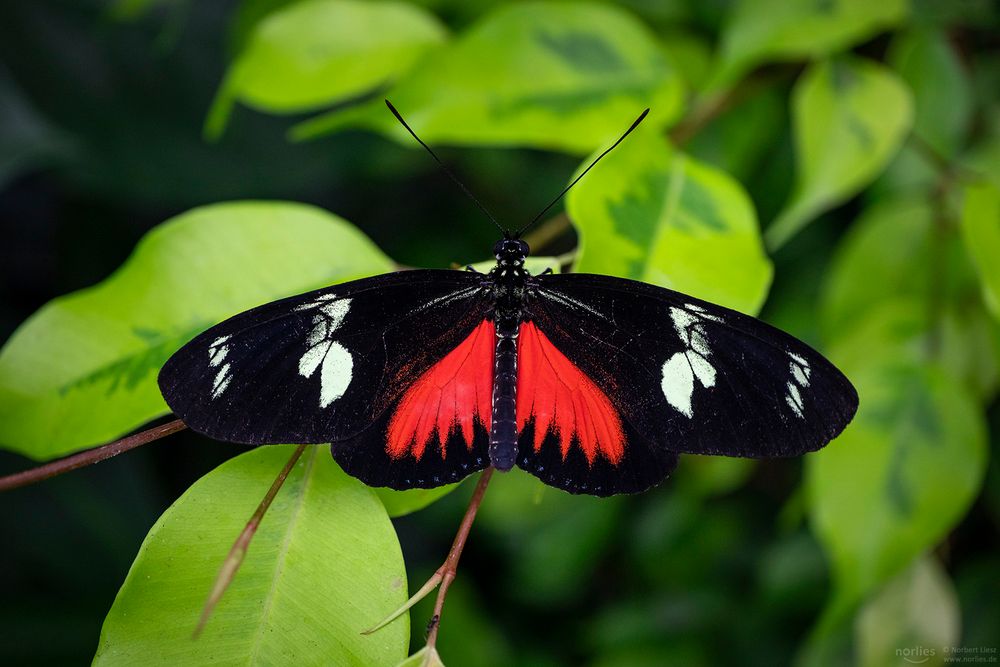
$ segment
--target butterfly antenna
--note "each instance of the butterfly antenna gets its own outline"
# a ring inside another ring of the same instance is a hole
[[[649,112],[650,108],[646,108],[624,133],[608,148],[603,152],[581,173],[567,186],[540,212],[528,223],[519,229],[513,236],[513,238],[520,238],[523,233],[532,226],[557,203],[561,200],[564,195],[595,166],[598,162],[615,148],[642,122]]]
[[[490,212],[472,193],[442,161],[426,143],[420,139],[389,100],[385,99],[385,104],[399,122],[409,133],[433,158],[447,175],[476,205],[493,223],[501,232],[505,238],[509,238],[510,233],[501,226]]]

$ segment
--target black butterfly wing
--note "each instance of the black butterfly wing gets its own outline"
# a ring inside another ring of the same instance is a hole
[[[624,454],[617,463],[599,455],[588,462],[572,446],[566,456],[557,456],[548,438],[540,448],[532,446],[531,433],[522,433],[517,463],[548,482],[576,492],[590,492],[580,485],[602,486],[601,494],[638,491],[661,480],[671,465],[663,458],[678,453],[710,454],[756,458],[794,456],[821,448],[844,429],[858,408],[857,393],[845,376],[820,354],[797,339],[749,316],[675,292],[633,281],[597,275],[565,274],[537,276],[530,287],[526,317],[605,393],[620,417],[625,437]]]
[[[247,444],[332,442],[352,438],[373,425],[420,375],[467,337],[487,316],[492,303],[478,273],[441,270],[418,270],[383,275],[334,286],[270,303],[235,316],[197,336],[168,360],[159,374],[160,389],[171,410],[192,429],[216,439]]]

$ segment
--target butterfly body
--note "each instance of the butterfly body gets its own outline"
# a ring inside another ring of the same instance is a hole
[[[492,289],[496,305],[493,312],[496,341],[494,364],[493,387],[489,457],[492,464],[497,470],[508,471],[513,467],[516,459],[518,434],[516,414],[517,366],[517,342],[521,323],[524,316],[524,301],[531,276],[523,266],[528,253],[528,246],[524,241],[504,239],[496,244],[494,249],[497,265],[488,275],[488,283]]]
[[[531,274],[523,267],[528,248],[521,240],[503,239],[494,248],[498,263],[487,275],[471,271],[414,270],[363,279],[292,297],[239,314],[196,337],[169,360],[159,375],[160,388],[170,407],[193,429],[217,439],[253,444],[330,442],[333,455],[347,472],[372,485],[403,489],[451,483],[490,465],[502,471],[519,466],[547,483],[575,493],[606,495],[641,491],[665,479],[682,453],[754,457],[794,456],[822,447],[845,427],[857,409],[857,394],[847,379],[825,358],[798,340],[751,317],[672,291],[626,279],[584,274]]]

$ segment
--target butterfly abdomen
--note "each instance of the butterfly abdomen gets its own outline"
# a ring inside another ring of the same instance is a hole
[[[520,322],[518,317],[504,317],[496,321],[496,340],[490,441],[489,454],[493,466],[499,470],[506,471],[512,468],[516,459],[518,434],[516,418],[517,354],[517,338]]]

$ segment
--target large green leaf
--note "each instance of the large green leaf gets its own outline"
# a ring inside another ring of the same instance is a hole
[[[568,195],[567,211],[580,232],[580,250],[576,270],[620,276],[671,288],[749,313],[757,313],[766,297],[773,268],[763,249],[753,204],[740,185],[728,175],[672,149],[652,128],[640,130],[598,164]]]
[[[94,665],[272,665],[392,665],[404,658],[408,647],[408,615],[369,637],[360,633],[406,600],[406,576],[400,547],[388,517],[372,491],[342,472],[324,447],[310,447],[297,464],[260,525],[238,573],[197,640],[191,639],[203,606],[231,546],[292,451],[292,446],[262,447],[231,460],[200,480],[166,511],[150,531],[104,623]]]
[[[835,589],[822,626],[831,627],[867,593],[906,567],[917,556],[937,543],[964,514],[979,491],[986,464],[986,428],[983,416],[971,394],[949,374],[933,365],[918,366],[876,361],[852,375],[861,399],[858,415],[845,432],[832,445],[807,458],[807,487],[810,498],[812,525],[832,561]],[[839,358],[835,347],[832,354],[835,361]]]
[[[943,157],[953,157],[962,147],[972,119],[973,93],[969,75],[962,64],[958,54],[943,32],[924,28],[904,33],[895,38],[887,59],[913,92],[915,106],[914,133]]]
[[[1000,362],[1000,326],[985,313],[976,276],[958,234],[941,227],[930,202],[922,195],[885,198],[867,209],[853,225],[832,259],[820,301],[821,331],[827,340],[836,341],[842,364],[849,375],[855,369],[863,369],[873,359],[896,359],[918,364],[935,354],[950,371],[982,397],[988,398],[996,387]]]
[[[418,7],[400,2],[365,2],[361,0],[307,0],[273,12],[255,26],[247,44],[227,73],[205,127],[209,135],[216,136],[222,132],[234,103],[238,100],[258,109],[275,113],[286,113],[310,110],[368,92],[391,81],[405,72],[430,48],[445,41],[445,29],[433,15]]]
[[[872,600],[867,603],[858,616],[855,626],[857,644],[858,664],[864,667],[895,667],[907,663],[933,666],[947,664],[949,656],[946,650],[959,644],[960,632],[960,611],[956,593],[946,572],[932,556],[925,556],[915,561],[911,567],[886,584]]]
[[[630,14],[612,5],[580,2],[524,2],[497,7],[448,47],[430,54],[413,73],[387,94],[420,137],[428,142],[462,144],[517,145],[564,150],[582,154],[616,138],[646,106],[652,109],[646,123],[659,128],[674,119],[680,110],[682,85],[653,34]],[[300,125],[293,134],[298,138],[314,137],[340,128],[360,126],[378,130],[412,145],[412,140],[378,100],[364,107],[326,115]]]
[[[786,206],[767,230],[765,237],[770,248],[779,247],[817,215],[855,194],[878,175],[896,153],[912,124],[913,107],[910,93],[896,75],[878,63],[852,57],[814,64],[802,75],[793,92],[792,108],[796,145],[797,169],[796,185]]]
[[[923,195],[887,198],[870,207],[855,221],[838,247],[828,270],[820,306],[821,326],[826,337],[832,339],[849,330],[868,312],[886,301],[888,297],[923,296],[929,298],[931,286],[926,269],[933,264],[935,244],[933,212],[930,201]]]
[[[900,23],[908,12],[908,0],[887,0],[880,2],[865,0],[742,0],[729,15],[723,31],[718,61],[708,88],[718,89],[729,85],[753,67],[767,61],[789,61],[813,59],[841,51]]]
[[[995,393],[1000,375],[1000,326],[981,308],[965,308],[955,304],[933,304],[926,298],[901,295],[859,315],[836,339],[837,365],[850,377],[857,372],[861,372],[875,360],[886,361],[890,360],[917,365],[936,358],[948,372],[963,382],[983,403],[987,403]]]
[[[0,442],[4,447],[42,460],[109,440],[167,412],[155,381],[158,368],[177,348],[199,332],[229,316],[268,301],[340,281],[392,270],[393,264],[368,239],[338,217],[309,206],[287,203],[244,202],[206,206],[179,216],[149,233],[122,267],[99,285],[51,301],[25,322],[0,351]]]
[[[995,316],[1000,317],[1000,190],[988,183],[979,183],[966,187],[962,220],[963,234],[969,254],[973,260],[979,273],[986,302]]]

